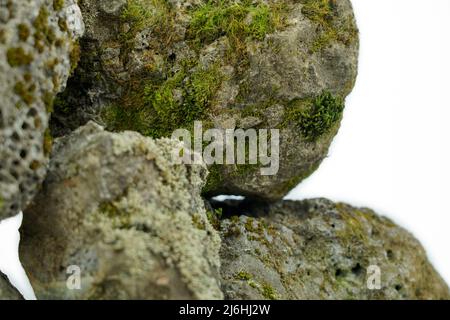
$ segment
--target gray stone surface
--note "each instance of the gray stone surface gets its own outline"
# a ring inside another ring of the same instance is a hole
[[[20,257],[38,299],[219,299],[223,297],[218,283],[220,238],[208,221],[200,193],[207,171],[204,165],[187,166],[174,164],[171,158],[171,151],[180,143],[169,139],[155,140],[146,138],[135,132],[111,133],[91,122],[67,137],[57,140],[53,151],[48,174],[41,191],[24,214],[24,221],[21,230]],[[66,284],[72,280],[67,273],[71,265],[81,268],[81,290],[69,290]]]
[[[21,295],[10,283],[8,279],[4,274],[0,272],[0,300],[21,300],[23,299]]]
[[[152,137],[169,136],[173,130],[183,127],[191,128],[193,120],[202,120],[205,128],[264,128],[281,129],[280,169],[277,175],[261,176],[258,165],[243,165],[213,166],[204,192],[208,197],[220,194],[237,194],[274,200],[282,198],[287,192],[315,170],[327,155],[329,145],[337,131],[342,116],[343,100],[352,90],[357,72],[358,34],[350,0],[276,0],[247,2],[241,1],[225,1],[209,4],[203,0],[144,1],[140,0],[82,0],[80,4],[87,27],[86,35],[82,41],[82,54],[81,61],[65,92],[61,95],[52,121],[54,134],[62,135],[93,119],[116,131],[133,130]]]
[[[324,199],[316,199],[296,202],[282,201],[269,206],[265,205],[247,204],[240,202],[230,202],[223,212],[227,216],[240,215],[222,221],[221,228],[222,244],[221,253],[222,269],[222,287],[225,297],[229,299],[450,299],[449,287],[431,265],[422,246],[411,234],[384,217],[379,216],[371,210],[363,208],[355,208],[345,204],[332,202]],[[374,277],[376,271],[373,266],[378,266],[380,273],[380,287],[376,290],[370,290],[367,284],[377,285]]]
[[[46,130],[54,96],[64,88],[72,66],[76,61],[76,41],[83,31],[83,25],[79,8],[74,0],[60,0],[50,1],[5,0],[0,2],[0,94],[1,98],[0,123],[0,220],[14,215],[24,208],[36,192],[45,175],[51,139]]]

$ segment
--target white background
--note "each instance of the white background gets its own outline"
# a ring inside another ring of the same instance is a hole
[[[380,213],[389,217],[412,232],[424,245],[432,262],[449,284],[450,281],[450,168],[450,0],[353,0],[361,37],[361,47],[359,75],[355,89],[347,101],[347,105],[341,129],[331,148],[329,156],[314,175],[291,192],[288,198],[297,199],[316,197],[326,197],[336,201],[345,201],[354,205],[371,207]],[[17,229],[20,224],[22,216],[0,223],[0,268],[30,299],[34,296],[19,262],[17,253],[18,237]]]
[[[444,278],[450,283],[450,82],[450,0],[353,0],[361,38],[359,74],[356,86],[348,100],[341,129],[333,144],[328,157],[316,173],[290,193],[289,198],[298,199],[316,197],[326,197],[336,201],[343,201],[360,206],[368,206],[389,217],[413,233],[424,245],[432,262]]]

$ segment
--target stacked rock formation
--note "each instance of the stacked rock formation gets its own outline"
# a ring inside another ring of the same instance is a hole
[[[80,2],[86,25],[86,34],[81,43],[81,62],[65,92],[61,94],[55,107],[53,126],[55,135],[65,134],[92,119],[104,124],[109,131],[132,130],[154,138],[170,136],[175,129],[184,128],[192,129],[193,120],[202,120],[204,128],[234,129],[267,128],[280,130],[280,168],[276,175],[262,176],[258,165],[213,165],[204,193],[208,196],[223,194],[244,195],[248,197],[278,200],[317,168],[326,155],[330,144],[338,129],[344,105],[343,99],[352,91],[357,72],[358,34],[350,1],[311,0],[227,1],[158,0],[154,1],[130,0],[113,1],[103,0]]]
[[[450,299],[449,288],[432,266],[417,239],[397,225],[369,210],[326,200],[282,201],[283,196],[318,167],[340,125],[346,96],[351,92],[357,73],[358,34],[350,1],[326,0],[211,1],[201,0],[78,0],[79,8],[73,0],[19,1],[3,6],[0,16],[28,21],[30,36],[21,25],[12,33],[14,23],[6,19],[0,53],[4,51],[2,85],[7,102],[0,113],[1,165],[0,203],[4,207],[0,219],[25,208],[21,232],[20,257],[38,299]],[[179,153],[182,142],[168,138],[176,128],[192,129],[195,120],[201,120],[205,129],[280,129],[280,167],[277,175],[261,176],[261,165],[212,165],[179,163],[173,156]],[[0,277],[0,298],[15,299],[21,296]],[[211,199],[218,194],[243,195],[246,200],[218,202]],[[85,34],[80,40],[80,60],[77,68],[69,62],[76,59],[76,41],[86,24]],[[9,47],[22,37],[25,46],[9,57]],[[46,153],[49,136],[56,137],[48,164]],[[54,70],[46,68],[55,57]],[[63,91],[70,70],[74,71]],[[51,112],[50,131],[46,129]]]
[[[48,176],[41,191],[26,212],[21,234],[20,255],[38,299],[218,299],[224,297],[230,299],[450,299],[450,293],[447,286],[428,261],[423,249],[414,237],[388,219],[378,216],[371,210],[357,208],[320,199],[300,202],[282,201],[271,204],[248,201],[207,203],[207,211],[201,197],[201,189],[206,181],[206,167],[201,165],[190,166],[173,163],[170,156],[180,143],[169,139],[154,140],[133,132],[111,133],[91,122],[67,137],[56,140]],[[74,266],[80,269],[80,291],[67,287],[68,271]],[[368,287],[370,269],[374,265],[380,272],[380,288]]]
[[[24,208],[36,193],[45,175],[48,156],[51,146],[51,137],[47,129],[49,114],[52,110],[54,96],[63,89],[71,71],[75,67],[78,57],[77,40],[82,33],[84,28],[79,7],[74,0],[35,1],[15,0],[8,0],[0,2],[0,94],[2,98],[0,114],[0,219],[15,215]]]

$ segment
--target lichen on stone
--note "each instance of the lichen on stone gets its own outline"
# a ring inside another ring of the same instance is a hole
[[[220,237],[209,222],[200,192],[206,175],[206,167],[202,165],[188,166],[174,163],[171,157],[174,149],[180,146],[179,142],[168,139],[154,140],[133,132],[111,133],[91,122],[66,137],[56,140],[47,178],[41,191],[24,214],[25,218],[21,233],[20,256],[38,299],[222,299],[218,281]],[[82,270],[82,290],[70,290],[66,288],[67,267],[77,264]],[[50,232],[44,225],[52,225]],[[41,214],[44,207],[46,214]]]
[[[242,216],[223,220],[221,226],[222,245],[221,250],[221,266],[222,287],[227,299],[362,299],[448,299],[450,295],[449,288],[427,259],[426,253],[418,241],[409,233],[388,219],[378,215],[371,210],[364,208],[355,208],[343,203],[334,203],[325,199],[313,199],[301,201],[282,201],[271,204],[264,204],[246,201],[213,202],[212,206],[216,208],[221,207],[227,217],[238,211]],[[372,290],[367,286],[371,275],[370,270],[375,266],[381,271],[381,287]],[[240,277],[243,270],[252,270],[251,282],[244,272]]]

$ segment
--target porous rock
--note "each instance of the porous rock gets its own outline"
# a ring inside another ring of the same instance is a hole
[[[6,0],[0,2],[0,94],[1,98],[0,123],[0,220],[14,215],[24,208],[36,192],[45,175],[49,149],[51,148],[51,138],[47,130],[49,114],[52,109],[53,97],[64,88],[71,69],[75,67],[78,51],[76,41],[83,32],[83,24],[80,10],[75,0]]]
[[[323,199],[300,201],[282,201],[269,206],[242,202],[229,202],[223,210],[223,214],[230,217],[221,223],[221,233],[223,244],[221,250],[222,266],[221,270],[223,290],[226,298],[231,299],[450,299],[450,293],[447,285],[430,263],[422,246],[411,234],[395,224],[389,219],[378,215],[371,210],[363,208],[355,208],[342,203],[336,203]]]
[[[173,130],[180,128],[192,129],[193,120],[202,120],[204,128],[235,129],[280,129],[280,169],[275,175],[261,175],[261,164],[227,165],[212,165],[204,195],[232,194],[272,200],[281,199],[285,194],[316,169],[327,154],[329,146],[338,129],[344,106],[343,100],[352,90],[357,72],[358,34],[350,0],[284,0],[254,1],[158,0],[154,1],[132,0],[101,1],[81,0],[80,4],[87,27],[86,35],[81,43],[83,49],[80,64],[64,93],[60,95],[52,123],[53,133],[62,135],[93,119],[113,130],[133,130],[152,137],[170,136]]]
[[[220,238],[207,219],[200,193],[207,171],[204,165],[176,165],[172,160],[172,150],[179,146],[179,142],[167,139],[153,140],[134,132],[110,133],[91,122],[69,136],[56,141],[51,160],[48,174],[42,189],[25,213],[21,231],[20,256],[38,299],[221,299],[222,295],[218,282]],[[82,282],[77,285],[77,276]]]

